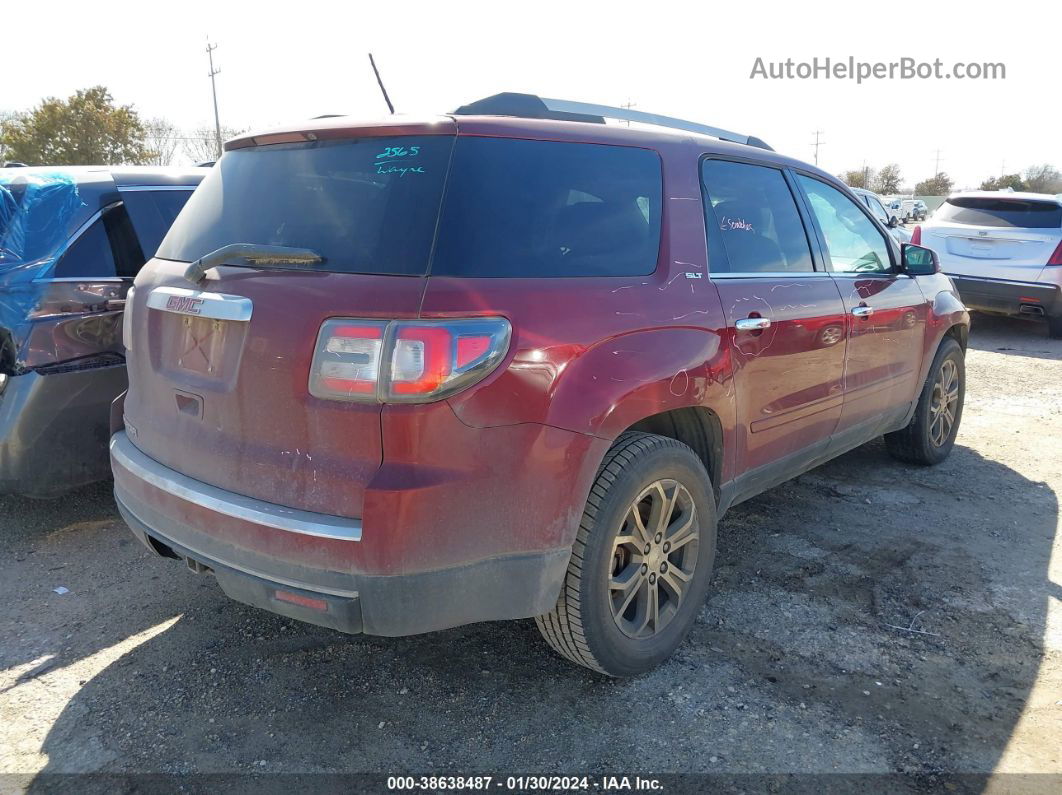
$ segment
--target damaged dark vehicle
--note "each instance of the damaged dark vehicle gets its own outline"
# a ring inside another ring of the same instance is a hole
[[[128,288],[208,169],[72,167],[25,167],[0,170],[0,492],[44,499],[110,476],[107,449],[110,404],[126,387],[125,358],[122,337],[122,313]]]

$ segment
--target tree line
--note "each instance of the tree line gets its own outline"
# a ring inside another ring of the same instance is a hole
[[[207,127],[185,132],[164,118],[142,119],[132,105],[116,105],[108,89],[101,85],[77,91],[67,99],[47,98],[30,110],[0,116],[0,162],[17,162],[32,165],[170,165],[182,157],[193,163],[213,160],[217,157],[215,129]],[[903,179],[898,164],[890,163],[879,170],[867,167],[845,171],[837,176],[849,186],[868,189],[883,195],[902,193],[927,196],[949,194],[954,186],[953,180],[943,171],[917,183],[911,191],[902,189]],[[982,190],[1007,189],[1053,194],[1062,192],[1062,175],[1054,166],[1044,164],[1028,167],[1025,171],[987,179],[979,185]],[[223,126],[222,141],[243,131]]]
[[[898,165],[892,162],[879,171],[868,167],[843,172],[837,176],[849,186],[866,189],[882,195],[908,193],[918,196],[947,196],[954,187],[954,180],[943,171],[917,183],[913,189],[904,189],[902,176]],[[1048,163],[1028,167],[1024,172],[986,179],[979,186],[979,190],[1002,190],[1008,188],[1018,191],[1052,194],[1062,193],[1062,173]]]
[[[212,126],[185,132],[164,118],[143,119],[131,105],[116,105],[108,89],[102,85],[80,90],[66,99],[48,97],[29,110],[0,116],[0,162],[15,162],[34,165],[170,165],[181,159],[194,163],[215,160],[217,156],[216,133]],[[243,131],[222,126],[222,141]]]

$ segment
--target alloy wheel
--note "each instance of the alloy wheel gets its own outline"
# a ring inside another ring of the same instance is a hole
[[[676,480],[662,479],[647,486],[630,505],[614,538],[608,585],[608,598],[613,617],[620,630],[630,638],[643,639],[657,635],[675,617],[689,589],[697,564],[700,530],[695,503],[687,488]]]
[[[937,447],[943,446],[949,438],[954,424],[959,395],[959,382],[957,363],[949,358],[942,363],[933,386],[932,397],[930,403],[930,416],[929,431],[930,441]]]

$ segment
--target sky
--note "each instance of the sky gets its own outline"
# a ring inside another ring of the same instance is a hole
[[[1062,170],[1062,102],[1059,97],[1061,2],[770,2],[533,2],[328,2],[301,3],[163,2],[112,0],[106,4],[9,1],[4,7],[4,77],[0,83],[0,111],[26,110],[46,96],[64,97],[96,83],[108,86],[118,104],[131,104],[145,117],[165,117],[186,131],[214,123],[205,45],[213,40],[221,123],[227,127],[259,129],[333,112],[374,119],[387,113],[366,56],[373,52],[397,111],[417,115],[449,111],[469,101],[507,90],[611,105],[634,103],[635,109],[689,119],[759,137],[779,151],[813,163],[815,131],[820,131],[819,165],[832,173],[898,162],[907,186],[933,174],[936,164],[955,179],[957,188],[974,187],[989,177],[1047,162]],[[946,72],[956,63],[1004,63],[1006,79],[874,79],[867,80],[752,78],[755,62],[849,61],[892,63],[906,57],[922,63],[940,59]]]

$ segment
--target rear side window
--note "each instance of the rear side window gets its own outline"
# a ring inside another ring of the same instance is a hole
[[[729,258],[729,272],[742,273],[769,272],[809,272],[814,270],[807,236],[794,199],[781,171],[769,167],[715,160],[704,160],[702,173],[708,206],[708,221],[711,233],[719,232]],[[713,273],[728,272],[723,263],[716,261],[709,264]]]
[[[998,198],[979,198],[957,197],[946,200],[933,216],[933,220],[980,226],[1030,228],[1062,228],[1062,205],[1052,202]]]
[[[427,266],[454,137],[441,135],[376,138],[263,146],[227,152],[195,191],[160,246],[156,257],[190,262],[230,243],[252,243],[312,249],[326,259],[320,270],[357,273],[423,275]]]
[[[191,195],[192,189],[181,189],[177,190],[129,190],[120,192],[137,234],[144,255],[149,258],[154,255],[168,230]]]
[[[491,138],[459,137],[439,225],[439,236],[431,270],[433,275],[480,277],[577,277],[646,275],[656,270],[660,241],[662,190],[660,157],[656,152],[644,149],[604,145]]]

